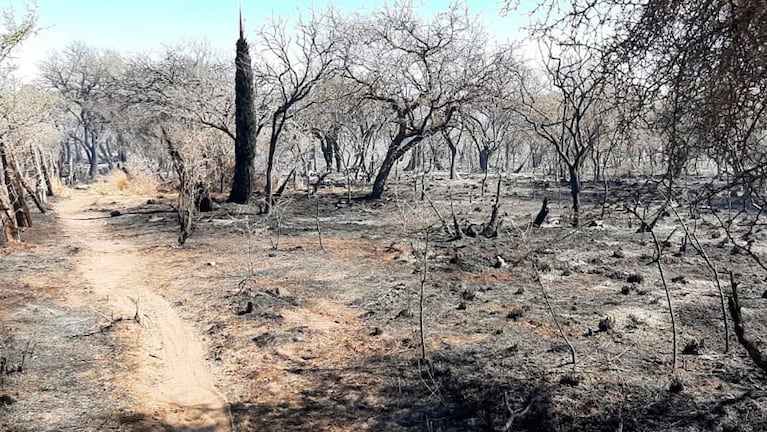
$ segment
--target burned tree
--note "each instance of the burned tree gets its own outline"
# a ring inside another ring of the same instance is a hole
[[[271,102],[269,117],[270,131],[265,183],[266,209],[268,213],[274,203],[274,174],[278,144],[287,124],[300,112],[315,103],[310,97],[318,85],[334,71],[336,62],[335,51],[335,35],[330,31],[331,27],[324,16],[313,15],[307,20],[299,20],[296,27],[297,34],[294,40],[286,35],[286,22],[273,22],[260,31],[260,42],[263,48],[264,58],[258,65],[257,76],[273,89],[274,96]]]
[[[235,126],[236,130],[235,147],[235,160],[234,177],[228,201],[242,204],[246,203],[252,194],[253,184],[256,138],[261,127],[257,122],[254,106],[254,92],[252,67],[248,44],[244,36],[242,18],[240,14],[240,33],[236,44],[235,71]]]
[[[567,170],[573,206],[573,225],[578,226],[580,213],[581,169],[602,131],[601,118],[604,108],[599,102],[604,93],[606,78],[598,64],[578,50],[570,50],[562,55],[554,54],[555,47],[549,42],[548,47],[548,58],[545,64],[547,75],[556,91],[548,93],[533,90],[529,77],[523,76],[521,80],[522,107],[518,111],[539,137],[549,144],[556,152],[559,161],[564,164]]]
[[[369,198],[377,199],[382,196],[391,170],[404,155],[427,137],[440,133],[452,124],[459,107],[478,97],[487,75],[487,71],[482,30],[467,12],[457,5],[437,15],[432,22],[422,22],[411,3],[399,3],[348,25],[344,53],[344,74],[362,88],[362,97],[377,104],[388,111],[390,118],[390,142],[373,183]]]

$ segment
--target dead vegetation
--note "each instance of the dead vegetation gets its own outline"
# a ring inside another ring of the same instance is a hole
[[[184,248],[172,248],[177,231],[173,217],[147,213],[154,206],[172,206],[173,197],[133,198],[90,194],[94,217],[118,210],[120,216],[101,219],[117,241],[128,242],[157,264],[145,269],[158,290],[200,331],[216,376],[229,401],[235,430],[541,430],[727,430],[732,427],[755,431],[767,426],[763,375],[739,344],[725,353],[725,337],[718,292],[702,255],[694,249],[661,255],[668,293],[672,297],[680,346],[675,368],[665,288],[656,270],[657,250],[646,233],[636,233],[636,220],[621,211],[609,212],[599,225],[589,223],[601,210],[585,187],[580,228],[551,224],[567,210],[568,202],[549,200],[550,216],[538,229],[531,224],[541,205],[534,183],[517,179],[499,195],[509,214],[497,237],[457,237],[445,232],[431,205],[448,215],[451,204],[458,219],[482,221],[496,201],[495,196],[469,204],[467,193],[431,188],[431,204],[400,190],[397,199],[382,202],[354,201],[338,206],[346,191],[336,196],[319,189],[317,198],[292,193],[280,219],[223,203],[196,219],[197,231]],[[717,226],[701,213],[696,235],[710,260],[727,260],[737,273],[742,316],[754,347],[760,347],[765,323],[761,316],[761,276],[750,268],[748,257],[722,245]],[[5,408],[8,418],[20,418],[38,392],[14,376],[3,393],[17,402]],[[101,318],[80,331],[74,340],[105,346],[116,324],[117,335],[130,329]],[[677,250],[684,236],[667,216],[654,227],[666,250]],[[19,377],[69,365],[32,356]],[[104,415],[125,430],[142,430],[119,414],[120,409]],[[16,312],[35,297],[30,296],[7,305]],[[82,393],[96,396],[92,381],[84,380]],[[412,273],[423,266],[427,256],[429,273]],[[18,353],[29,339],[15,338]],[[60,260],[71,252],[59,248]],[[315,231],[321,225],[322,247]],[[409,215],[403,228],[402,208]],[[34,353],[47,349],[38,342]],[[25,331],[34,331],[34,320]]]

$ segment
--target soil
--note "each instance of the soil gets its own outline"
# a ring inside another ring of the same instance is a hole
[[[499,236],[455,239],[444,232],[434,210],[408,179],[392,183],[387,200],[349,201],[343,188],[324,187],[316,198],[298,192],[283,197],[271,216],[259,215],[255,208],[218,202],[215,211],[202,214],[188,243],[178,248],[173,196],[169,192],[145,194],[105,187],[73,190],[53,203],[55,214],[38,215],[22,246],[5,246],[0,256],[0,357],[6,365],[0,373],[0,430],[15,431],[177,431],[393,430],[465,431],[767,431],[767,376],[756,368],[731,333],[727,354],[719,292],[702,257],[690,248],[681,250],[682,236],[671,217],[662,219],[654,229],[665,245],[662,263],[670,291],[678,329],[677,366],[673,369],[671,326],[665,293],[653,256],[653,241],[620,206],[608,206],[604,215],[596,202],[602,187],[586,184],[581,228],[568,226],[567,190],[515,175],[502,184],[504,223]],[[764,272],[725,243],[712,217],[704,214],[697,219],[697,235],[710,257],[724,269],[735,269],[749,335],[764,349],[767,324]],[[488,221],[495,184],[482,193],[481,177],[452,181],[436,177],[426,193],[442,217],[450,219],[450,198],[463,225]],[[529,227],[545,194],[552,210],[541,228]],[[636,191],[638,186],[626,181],[613,190]],[[577,362],[573,366],[567,341],[574,347]]]

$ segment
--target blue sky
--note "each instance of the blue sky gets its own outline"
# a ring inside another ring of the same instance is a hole
[[[81,41],[91,46],[112,49],[125,53],[159,50],[165,45],[171,45],[188,40],[207,40],[213,48],[224,51],[233,50],[237,32],[238,8],[241,0],[37,0],[40,16],[41,32],[23,46],[17,57],[19,68],[17,75],[25,81],[33,78],[36,64],[50,53],[75,41]],[[273,16],[290,16],[313,7],[322,9],[328,4],[328,0],[242,0],[246,31],[252,32]],[[481,14],[490,34],[500,41],[519,38],[518,28],[526,22],[526,17],[514,16],[500,17],[500,0],[468,0],[472,12]],[[363,8],[374,8],[383,1],[337,0],[333,4],[342,11]],[[415,5],[420,5],[423,15],[429,15],[447,7],[451,0],[414,0]],[[0,7],[12,7],[23,12],[24,0],[0,0]]]

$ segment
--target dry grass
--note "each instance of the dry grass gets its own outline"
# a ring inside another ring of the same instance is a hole
[[[148,176],[142,174],[129,176],[124,172],[120,170],[112,170],[109,174],[102,178],[102,180],[92,186],[92,190],[101,195],[107,195],[117,193],[125,195],[138,196],[150,196],[157,193],[158,182],[154,179]]]
[[[63,183],[57,178],[53,178],[52,180],[53,194],[57,197],[67,197],[71,196],[71,191],[68,186]]]

